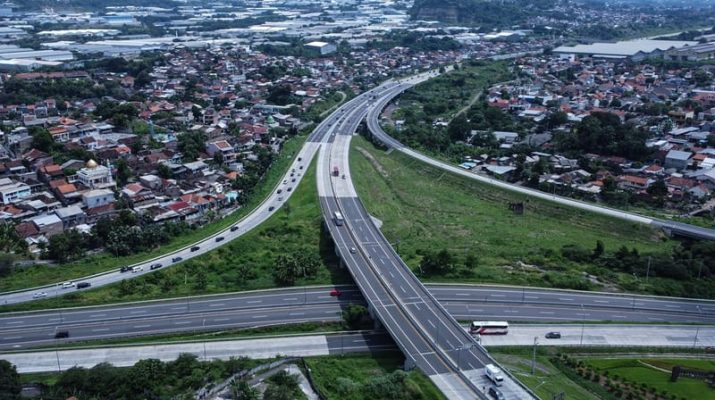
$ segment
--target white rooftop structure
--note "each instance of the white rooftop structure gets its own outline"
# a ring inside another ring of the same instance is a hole
[[[693,46],[698,44],[698,42],[692,41],[662,40],[639,39],[635,40],[621,41],[613,43],[595,43],[587,45],[583,44],[572,46],[561,46],[553,50],[554,53],[565,54],[590,55],[607,57],[620,58],[633,57],[639,54],[648,55],[658,51],[663,52],[667,50],[682,48],[688,46]]]

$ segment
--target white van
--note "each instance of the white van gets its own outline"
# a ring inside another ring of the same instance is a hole
[[[144,268],[140,266],[136,266],[132,268],[132,273],[137,273],[142,271],[143,269]]]
[[[67,289],[75,286],[74,282],[69,281],[61,284],[61,288],[63,289]]]

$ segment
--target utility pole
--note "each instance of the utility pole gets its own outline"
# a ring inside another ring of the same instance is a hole
[[[580,346],[583,346],[583,340],[585,325],[585,314],[583,306],[583,304],[581,304],[581,306],[582,326],[580,338]]]
[[[649,277],[649,273],[651,265],[651,256],[649,256],[648,259],[646,275],[646,282],[648,282]]]
[[[531,375],[533,376],[535,372],[536,356],[537,347],[538,343],[538,337],[534,337],[533,351],[532,360],[531,371]]]

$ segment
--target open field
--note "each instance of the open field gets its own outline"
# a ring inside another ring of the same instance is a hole
[[[9,291],[49,284],[99,273],[146,260],[183,247],[228,227],[247,214],[263,201],[267,194],[272,191],[283,175],[308,136],[297,136],[286,142],[280,155],[269,169],[264,178],[257,186],[249,201],[243,208],[224,218],[176,238],[169,244],[146,253],[140,253],[118,258],[106,253],[85,257],[81,260],[54,267],[39,266],[17,269],[10,275],[0,279],[0,291]]]
[[[630,279],[607,270],[593,268],[566,260],[560,253],[564,245],[578,245],[587,249],[594,248],[598,240],[602,241],[606,252],[614,251],[624,245],[642,252],[668,250],[677,243],[669,240],[660,233],[646,226],[605,217],[526,197],[452,175],[412,159],[398,152],[387,153],[358,137],[353,143],[350,155],[351,168],[358,192],[370,212],[384,223],[382,229],[389,240],[397,245],[400,254],[410,267],[417,271],[424,252],[446,249],[460,260],[473,253],[478,259],[478,265],[473,271],[425,277],[429,281],[488,282],[574,288],[593,287],[597,286],[583,277],[584,271],[597,276],[604,282],[617,285],[620,279]],[[525,202],[525,215],[518,215],[509,210],[509,203]]]
[[[36,301],[12,306],[0,307],[1,311],[14,311],[101,304],[182,296],[269,288],[276,287],[272,274],[275,260],[278,255],[295,253],[320,254],[321,265],[313,278],[301,278],[295,284],[300,285],[349,283],[350,278],[346,270],[339,268],[330,240],[321,233],[321,217],[315,183],[315,166],[311,165],[306,171],[306,175],[291,197],[283,207],[260,227],[218,249],[170,268],[163,269],[142,277],[80,293],[76,292],[59,298]]]
[[[389,384],[385,381],[391,373],[401,368],[404,360],[402,354],[395,352],[382,352],[369,355],[333,356],[306,358],[306,363],[310,370],[318,390],[329,399],[351,400],[386,399],[436,400],[445,398],[426,376],[417,370],[406,373],[401,385],[394,383]],[[388,387],[391,391],[391,397],[385,397]]]
[[[715,360],[671,359],[646,358],[635,359],[598,359],[594,358],[584,359],[585,363],[602,373],[608,372],[609,377],[617,376],[628,382],[633,383],[639,386],[645,385],[669,396],[674,396],[678,399],[708,399],[715,398],[715,389],[711,388],[705,381],[681,377],[677,382],[670,382],[670,369],[676,365],[707,371],[715,371]]]

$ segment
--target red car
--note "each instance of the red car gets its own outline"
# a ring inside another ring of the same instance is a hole
[[[338,297],[343,293],[336,288],[337,289],[333,289],[330,293],[330,296],[337,297]]]

